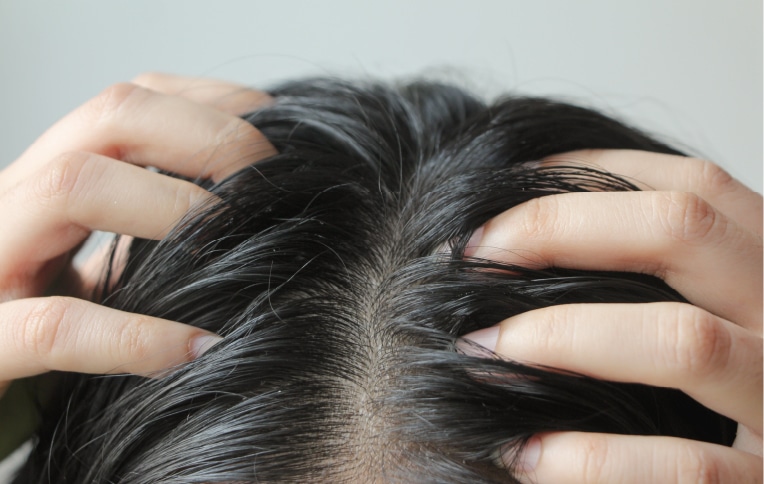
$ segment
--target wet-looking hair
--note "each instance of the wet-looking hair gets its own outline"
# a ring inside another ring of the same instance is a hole
[[[487,104],[458,88],[423,82],[394,86],[321,80],[288,83],[271,91],[276,103],[247,117],[280,152],[216,184],[201,180],[220,200],[187,218],[163,241],[134,240],[124,272],[102,297],[110,307],[193,324],[224,336],[224,340],[199,359],[156,379],[70,375],[59,390],[59,401],[49,407],[32,454],[15,482],[22,483],[454,482],[459,483],[515,482],[497,458],[500,449],[520,449],[534,433],[559,430],[678,436],[730,445],[735,423],[700,406],[679,391],[603,381],[499,359],[474,347],[465,353],[460,336],[528,310],[568,303],[682,301],[682,297],[658,279],[636,274],[559,269],[531,269],[464,257],[465,246],[473,231],[499,213],[533,198],[564,192],[636,190],[630,181],[582,166],[536,163],[549,155],[585,148],[621,148],[680,154],[673,149],[595,111],[539,98],[509,97]]]

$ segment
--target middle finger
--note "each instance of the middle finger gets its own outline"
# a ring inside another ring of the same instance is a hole
[[[590,270],[605,270],[639,272],[658,276],[693,303],[717,315],[760,333],[762,308],[762,246],[760,238],[736,224],[695,194],[681,192],[596,192],[592,193],[569,193],[538,198],[508,210],[489,221],[468,246],[466,255],[517,264]]]

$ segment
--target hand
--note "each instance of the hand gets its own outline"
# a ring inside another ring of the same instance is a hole
[[[57,279],[77,283],[74,294],[93,284],[92,276],[76,272],[71,265],[72,255],[94,229],[150,239],[161,239],[191,207],[210,201],[212,195],[196,185],[141,168],[151,166],[192,177],[220,179],[253,162],[277,153],[257,129],[236,116],[257,108],[270,101],[266,94],[228,83],[152,74],[109,88],[55,124],[0,175],[0,301],[0,397],[12,380],[54,370],[90,373],[132,373],[147,376],[194,358],[221,338],[205,331],[175,322],[118,311],[72,297],[43,297]]]
[[[468,255],[517,264],[648,273],[663,279],[692,303],[614,304],[561,305],[523,313],[493,327],[464,336],[514,360],[560,368],[606,380],[679,388],[702,404],[740,423],[734,448],[674,438],[562,432],[534,436],[523,455],[524,482],[556,483],[729,482],[762,482],[762,198],[712,164],[701,160],[660,154],[615,150],[576,152],[553,157],[546,163],[582,163],[643,182],[648,192],[574,193],[539,198],[512,209],[490,220],[468,246]]]

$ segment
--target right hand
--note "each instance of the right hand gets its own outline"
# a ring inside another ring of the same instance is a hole
[[[647,191],[571,193],[542,197],[510,209],[485,224],[481,240],[468,249],[470,255],[504,262],[592,270],[641,272],[660,277],[692,303],[612,304],[575,304],[554,306],[519,314],[493,327],[465,336],[512,360],[568,370],[600,379],[679,389],[709,408],[740,423],[733,448],[671,437],[633,436],[575,432],[552,432],[534,436],[523,454],[521,482],[559,483],[726,482],[762,482],[762,198],[709,162],[691,158],[625,150],[594,150],[551,156],[547,163],[578,164],[615,173],[646,184]],[[509,465],[516,455],[510,451],[503,457]]]

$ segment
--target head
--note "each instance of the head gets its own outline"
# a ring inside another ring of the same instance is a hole
[[[471,233],[495,215],[531,199],[563,192],[638,189],[628,181],[584,166],[539,163],[550,155],[586,148],[621,148],[680,153],[596,111],[538,98],[509,97],[487,104],[459,89],[441,84],[420,83],[392,86],[309,79],[272,89],[276,103],[247,117],[280,152],[215,184],[199,179],[218,199],[196,210],[162,241],[134,240],[119,280],[104,289],[104,305],[192,324],[224,336],[224,340],[200,358],[157,378],[70,376],[60,388],[58,404],[49,408],[37,445],[17,482],[213,483],[222,482],[512,482],[510,462],[497,460],[499,449],[520,449],[534,433],[563,430],[678,436],[728,444],[735,425],[673,390],[612,383],[501,359],[459,337],[530,309],[567,303],[681,301],[681,296],[657,279],[636,274],[525,268],[464,256]]]

